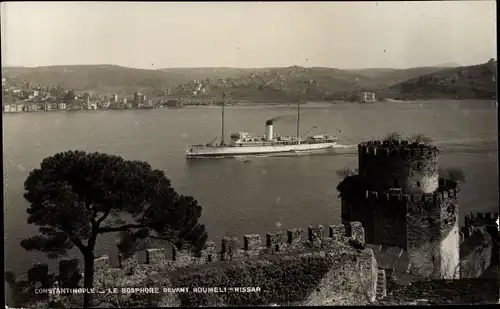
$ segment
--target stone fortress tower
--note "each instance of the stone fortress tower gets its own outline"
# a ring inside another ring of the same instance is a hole
[[[360,221],[364,225],[366,242],[370,244],[401,248],[408,258],[407,272],[424,277],[449,279],[458,278],[460,271],[460,233],[458,223],[458,184],[453,181],[439,178],[438,165],[439,149],[422,143],[403,141],[368,141],[358,145],[359,167],[359,174],[345,178],[338,186],[342,203],[342,221]]]

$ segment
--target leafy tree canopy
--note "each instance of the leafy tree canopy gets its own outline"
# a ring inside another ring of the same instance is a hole
[[[81,151],[68,151],[44,159],[40,168],[32,171],[25,182],[25,198],[31,204],[27,211],[29,215],[28,223],[38,225],[40,234],[22,241],[21,245],[27,250],[36,250],[44,252],[53,258],[61,256],[74,246],[78,247],[83,254],[90,254],[95,243],[97,235],[112,232],[135,231],[141,238],[154,237],[168,241],[181,248],[185,243],[198,251],[203,246],[207,237],[204,226],[198,223],[202,208],[193,197],[180,195],[176,193],[162,171],[152,169],[148,163],[137,161],[127,161],[118,156],[96,153],[88,154]],[[128,222],[122,218],[128,216]]]
[[[196,253],[200,251],[206,241],[207,237],[204,226],[198,223],[202,209],[193,197],[180,195],[172,188],[170,182],[161,170],[153,170],[148,163],[137,161],[127,161],[118,156],[99,153],[88,154],[81,151],[69,151],[54,155],[43,160],[40,168],[32,171],[25,182],[25,198],[30,203],[28,223],[39,226],[40,234],[21,241],[21,246],[27,250],[37,250],[45,253],[51,258],[56,258],[64,255],[75,246],[81,251],[85,262],[84,287],[89,288],[93,287],[94,265],[94,250],[98,235],[107,233],[118,232],[133,236],[132,239],[156,238],[169,242],[178,248],[189,247]],[[92,294],[84,294],[84,307],[89,307],[92,302]]]

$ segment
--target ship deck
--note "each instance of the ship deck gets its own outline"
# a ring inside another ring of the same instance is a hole
[[[234,144],[220,145],[193,145],[190,147],[204,147],[209,148],[232,147],[255,147],[278,146],[283,146],[304,145],[327,144],[337,143],[335,139],[330,141],[299,141],[301,142],[295,141],[282,141],[260,142],[243,142]]]

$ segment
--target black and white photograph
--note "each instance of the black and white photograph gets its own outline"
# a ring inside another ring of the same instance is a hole
[[[98,308],[298,306],[489,305],[500,303],[500,259],[496,0],[476,1],[335,1],[149,2],[7,1],[0,4],[2,87],[4,278],[6,308]]]

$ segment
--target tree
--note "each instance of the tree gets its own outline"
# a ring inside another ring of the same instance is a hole
[[[67,91],[63,98],[63,102],[71,104],[75,99],[75,94],[73,90],[68,90],[70,91]]]
[[[410,139],[410,141],[415,142],[413,143],[428,145],[431,143],[432,143],[432,139],[427,136],[426,136],[422,134],[414,134]]]
[[[180,195],[172,188],[163,171],[153,170],[148,163],[137,161],[127,161],[118,156],[99,153],[88,154],[81,151],[68,151],[43,159],[40,168],[32,171],[25,182],[25,199],[30,203],[28,223],[39,226],[40,234],[21,241],[21,246],[28,251],[35,250],[46,253],[51,259],[65,255],[67,251],[76,246],[84,257],[84,288],[93,287],[94,263],[94,251],[98,235],[115,232],[131,232],[141,239],[152,238],[166,241],[178,248],[188,246],[195,252],[199,252],[206,241],[207,237],[204,226],[198,223],[202,208],[193,197]],[[84,307],[90,306],[92,301],[91,294],[85,294]],[[127,222],[123,217],[130,217]]]
[[[393,133],[389,133],[383,140],[384,141],[392,143],[395,142],[400,141],[403,137],[401,133],[397,132],[391,132]]]
[[[464,172],[459,168],[451,167],[449,168],[443,169],[439,169],[439,171],[440,177],[449,179],[456,182],[461,182],[465,183],[466,182],[466,178]]]
[[[345,168],[341,170],[339,170],[336,172],[338,176],[344,179],[351,176],[357,175],[359,172],[358,168],[350,169],[352,168]]]

